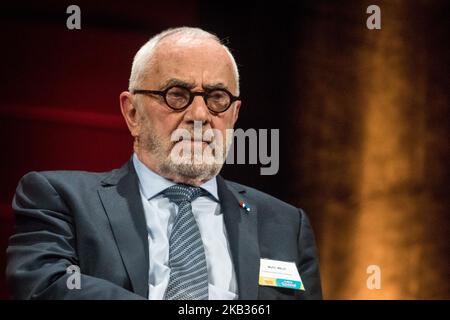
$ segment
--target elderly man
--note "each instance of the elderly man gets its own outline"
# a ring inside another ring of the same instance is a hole
[[[200,29],[183,27],[164,31],[151,39],[138,51],[133,61],[129,90],[120,94],[121,111],[134,140],[134,154],[122,168],[105,173],[94,173],[70,171],[30,172],[21,179],[13,201],[17,230],[9,243],[7,274],[13,297],[20,299],[321,299],[321,287],[314,238],[308,219],[303,211],[257,190],[224,179],[218,174],[225,160],[234,127],[240,109],[238,68],[231,53],[216,36]]]

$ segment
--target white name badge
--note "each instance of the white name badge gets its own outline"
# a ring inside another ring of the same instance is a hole
[[[267,259],[261,259],[260,262],[259,285],[267,286],[271,286],[295,289],[305,291],[305,289],[297,268],[294,262],[289,262]]]

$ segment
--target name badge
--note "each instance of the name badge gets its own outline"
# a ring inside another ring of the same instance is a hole
[[[267,259],[260,259],[259,285],[266,286],[272,286],[279,287],[288,288],[305,291],[305,289],[297,268],[295,262],[289,262]]]

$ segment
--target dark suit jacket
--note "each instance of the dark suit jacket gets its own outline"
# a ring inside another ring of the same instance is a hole
[[[20,299],[146,299],[148,293],[149,261],[146,223],[139,191],[138,179],[131,160],[121,168],[105,173],[70,171],[31,172],[24,176],[19,183],[13,203],[16,221],[16,232],[10,239],[7,255],[8,259],[7,278],[13,298]],[[314,237],[308,219],[303,211],[255,189],[225,180],[217,176],[218,191],[237,277],[240,299],[320,299],[322,295]],[[260,286],[258,282],[260,258],[288,261],[295,261],[305,286],[306,292],[290,289]],[[66,283],[69,275],[66,270],[69,265],[78,265],[81,271],[81,289],[68,289]],[[239,206],[240,199],[251,207],[250,213]]]

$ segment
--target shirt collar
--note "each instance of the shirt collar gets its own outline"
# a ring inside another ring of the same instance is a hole
[[[156,196],[169,187],[176,184],[174,182],[163,177],[156,173],[150,169],[138,159],[137,155],[134,152],[133,157],[133,164],[138,177],[142,192],[146,199],[150,200],[152,198]],[[203,189],[209,192],[214,198],[217,202],[219,199],[218,194],[216,176],[199,186]]]

